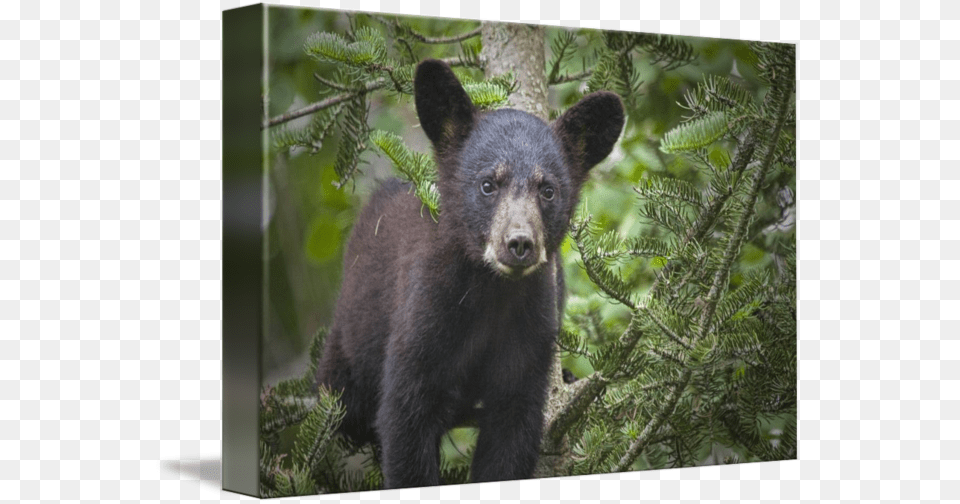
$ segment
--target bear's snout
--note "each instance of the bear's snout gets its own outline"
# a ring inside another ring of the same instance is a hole
[[[535,198],[517,192],[503,198],[499,203],[490,229],[489,238],[484,255],[486,263],[500,273],[510,277],[521,277],[530,274],[546,261],[546,252],[543,239],[543,228],[540,211]]]
[[[515,259],[521,262],[525,262],[525,259],[533,256],[531,252],[534,248],[534,243],[530,234],[522,232],[517,232],[510,235],[507,240],[507,247],[513,255]]]

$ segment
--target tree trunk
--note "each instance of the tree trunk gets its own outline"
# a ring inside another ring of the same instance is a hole
[[[485,78],[491,78],[511,71],[520,84],[519,90],[510,95],[508,106],[537,116],[545,121],[549,120],[549,108],[545,56],[545,31],[543,26],[500,23],[482,23],[481,32],[483,46],[481,57],[485,65]],[[565,436],[557,442],[552,442],[545,438],[535,473],[536,478],[562,476],[569,472],[563,467],[571,461],[569,445]],[[557,350],[551,372],[549,396],[545,406],[544,433],[548,432],[557,415],[571,399],[572,394],[563,381],[559,354]]]
[[[485,67],[485,74],[487,78],[512,72],[520,84],[519,90],[510,96],[509,106],[535,115],[546,121],[549,113],[547,94],[547,82],[545,72],[545,31],[542,26],[500,23],[483,23],[481,30],[483,47],[482,56]]]

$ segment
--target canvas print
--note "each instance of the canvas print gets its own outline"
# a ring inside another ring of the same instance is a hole
[[[260,87],[257,132],[261,191],[234,207],[225,143],[225,230],[236,207],[254,205],[260,225],[258,284],[256,370],[256,496],[272,497],[796,459],[795,47],[785,44],[270,6],[259,8],[262,56],[253,62]],[[225,265],[225,489],[227,474],[228,425],[237,419],[228,413],[228,320],[245,312],[228,308]],[[225,62],[225,124],[231,85]],[[240,253],[225,240],[224,255]],[[239,30],[225,19],[224,33]]]

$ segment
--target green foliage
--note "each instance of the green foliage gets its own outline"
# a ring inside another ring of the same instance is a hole
[[[634,71],[632,60],[624,57],[616,51],[607,50],[602,52],[587,83],[587,91],[592,92],[603,90],[612,90],[622,94],[629,94],[636,91],[642,83],[639,78],[639,74]]]
[[[321,493],[333,493],[379,489],[382,485],[382,475],[369,450],[353,446],[336,432],[347,412],[339,401],[339,394],[315,385],[315,376],[327,330],[322,328],[316,334],[310,348],[308,368],[300,378],[279,381],[275,387],[266,386],[261,395],[260,421],[261,439],[260,446],[260,488],[262,497],[275,497]],[[347,464],[351,459],[355,459],[354,467]]]
[[[651,177],[641,181],[635,190],[643,200],[661,200],[673,202],[680,206],[693,206],[695,210],[703,210],[703,198],[700,190],[691,183],[684,180],[664,178],[662,177]]]
[[[689,119],[699,118],[712,113],[735,111],[740,114],[747,113],[757,113],[751,93],[741,85],[724,76],[709,75],[704,80],[701,85],[689,90],[684,94],[685,108],[693,113]]]
[[[343,108],[342,103],[329,108],[321,110],[314,114],[309,126],[301,129],[289,129],[285,125],[271,131],[272,142],[275,150],[280,151],[301,147],[309,149],[312,154],[316,154],[322,149],[324,142],[330,134]]]
[[[495,83],[485,82],[479,82],[477,83],[470,83],[464,84],[464,89],[474,104],[476,106],[482,110],[487,109],[496,109],[506,104],[510,93],[502,86]]]
[[[259,444],[260,456],[260,497],[265,498],[282,497],[296,495],[307,495],[317,493],[317,489],[313,480],[308,471],[301,466],[285,468],[283,462],[286,455],[277,455],[271,451],[268,444],[261,440]]]
[[[325,480],[317,475],[330,473],[326,471],[332,459],[338,462],[343,451],[341,444],[334,441],[334,434],[343,418],[345,411],[338,401],[338,394],[315,387],[315,375],[327,330],[321,329],[316,334],[310,348],[310,359],[308,369],[298,378],[279,382],[275,387],[266,386],[261,394],[260,413],[260,476],[261,494],[265,497],[312,494],[323,488],[317,485]],[[295,441],[291,453],[276,453],[283,434],[289,430],[295,431]]]
[[[327,32],[319,32],[310,36],[304,44],[304,50],[306,54],[318,60],[342,64],[359,69],[370,69],[382,64],[386,58],[386,43],[384,37],[374,28],[367,26],[363,26],[351,32],[352,43],[339,34]]]
[[[759,75],[769,75],[770,87],[759,104],[744,88],[725,79],[708,77],[695,89],[686,92],[686,109],[695,113],[662,137],[661,151],[686,155],[678,161],[702,167],[700,184],[649,172],[634,188],[640,199],[640,215],[651,224],[649,235],[623,237],[616,232],[602,232],[584,207],[573,224],[571,233],[587,275],[606,296],[629,309],[630,321],[620,337],[605,343],[587,343],[575,328],[565,327],[560,336],[561,348],[588,356],[595,373],[584,379],[603,382],[603,392],[569,436],[575,441],[573,473],[605,472],[650,467],[674,467],[744,460],[777,460],[796,456],[796,294],[794,262],[795,239],[777,240],[774,264],[761,262],[767,253],[750,234],[764,232],[752,224],[765,206],[758,197],[778,169],[793,172],[786,152],[793,143],[790,125],[793,115],[792,51],[763,46],[757,59]],[[652,256],[653,281],[648,290],[638,292],[612,265]]]
[[[437,171],[433,159],[428,155],[410,150],[398,135],[381,130],[375,130],[370,134],[370,139],[390,160],[403,177],[414,185],[415,193],[434,218],[439,214],[440,205],[439,194],[436,184]]]
[[[615,257],[626,253],[626,251],[614,249],[606,250],[601,248],[599,244],[589,238],[594,231],[590,218],[581,218],[571,223],[571,233],[577,245],[584,267],[590,278],[607,296],[630,308],[635,306],[634,296],[629,287],[604,259],[608,257]]]
[[[653,64],[665,63],[664,70],[673,70],[692,63],[696,60],[697,55],[691,44],[677,37],[659,34],[638,34],[626,33],[627,36],[632,36],[637,39],[637,44],[650,58]],[[617,32],[623,34],[626,32]]]
[[[729,131],[728,116],[722,112],[710,112],[702,116],[695,118],[688,122],[680,125],[664,135],[660,149],[667,153],[675,153],[699,150],[709,146],[721,138]]]
[[[353,177],[360,162],[360,155],[366,147],[365,143],[369,130],[366,119],[368,111],[364,94],[359,94],[347,103],[344,114],[340,117],[341,131],[341,136],[334,169],[339,178],[338,186],[342,186]]]
[[[642,95],[641,88],[644,84],[641,67],[635,59],[644,56],[648,57],[652,65],[665,63],[664,70],[674,69],[693,62],[697,56],[691,44],[679,38],[665,35],[610,31],[602,32],[603,44],[596,54],[596,61],[586,85],[588,91],[611,90],[621,94],[631,107],[635,107],[637,99]],[[558,66],[570,44],[563,44],[564,39],[560,40]]]
[[[318,153],[335,129],[339,133],[334,169],[339,179],[334,183],[338,188],[355,179],[364,152],[370,147],[369,106],[372,92],[390,89],[401,96],[413,94],[413,81],[416,64],[430,54],[426,51],[419,55],[415,46],[417,41],[428,44],[439,43],[398,19],[394,22],[360,15],[351,18],[350,27],[344,34],[328,31],[317,32],[308,36],[303,44],[303,52],[315,61],[321,71],[313,73],[321,94],[327,94],[326,98],[294,113],[273,118],[266,123],[278,128],[271,133],[276,151],[305,148],[313,154]],[[480,110],[501,108],[519,85],[511,74],[497,76],[488,80],[476,80],[461,71],[460,76],[467,94]],[[478,38],[474,35],[461,40],[462,55],[449,63],[461,67],[479,67],[479,45],[468,40]],[[436,192],[423,189],[417,192],[435,215],[439,208]],[[315,115],[310,124],[303,128],[291,128],[282,124],[304,114]],[[380,135],[372,142],[382,149],[382,142],[396,143]]]
[[[551,69],[548,73],[548,82],[553,83],[561,82],[561,76],[560,74],[561,66],[571,61],[575,54],[577,45],[577,35],[575,31],[571,30],[559,30],[557,36],[551,43],[551,50],[553,57],[552,61],[547,66]]]
[[[315,375],[323,342],[327,333],[325,328],[321,328],[315,335],[309,351],[310,359],[310,366],[299,379],[282,381],[274,387],[267,386],[261,393],[260,404],[261,411],[260,422],[261,438],[273,442],[277,441],[277,435],[286,428],[299,424],[308,416],[317,403],[317,393],[315,385]]]
[[[326,390],[320,390],[317,404],[300,424],[292,453],[295,462],[302,462],[309,470],[311,474],[321,475],[328,446],[341,422],[346,412],[343,407],[338,401],[338,394],[333,394]]]

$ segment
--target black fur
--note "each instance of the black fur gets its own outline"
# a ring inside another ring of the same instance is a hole
[[[510,109],[478,114],[447,64],[430,59],[418,65],[415,81],[417,110],[423,129],[434,145],[438,161],[442,212],[438,223],[432,222],[406,184],[390,180],[375,194],[358,219],[344,257],[344,281],[318,373],[318,381],[340,391],[347,413],[341,430],[356,441],[379,443],[387,488],[438,485],[440,436],[459,421],[473,417],[481,428],[471,467],[472,481],[508,480],[531,477],[538,455],[549,372],[563,303],[563,281],[558,250],[589,169],[610,153],[625,120],[619,97],[608,92],[589,95],[550,126],[528,114]],[[521,274],[519,259],[511,263],[500,236],[490,236],[492,223],[503,197],[535,209],[528,220],[541,232],[546,261]],[[496,244],[506,263],[499,272],[483,254],[488,243]],[[479,188],[484,180],[495,181],[495,192],[486,196]],[[548,185],[556,192],[543,192]]]

